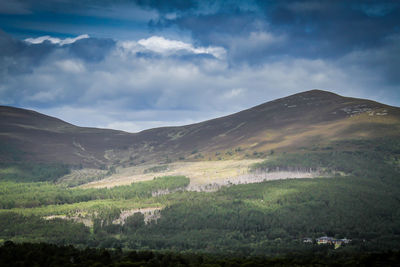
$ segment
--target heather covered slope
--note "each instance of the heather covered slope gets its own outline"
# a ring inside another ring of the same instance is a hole
[[[120,149],[131,142],[133,135],[120,131],[91,128],[78,127],[65,122],[56,118],[44,115],[33,111],[10,107],[0,106],[0,142],[3,148],[0,153],[1,161],[13,161],[18,160],[40,162],[59,162],[72,165],[76,165],[81,164],[99,167],[109,162],[104,156],[106,151],[112,149]]]
[[[4,160],[14,159],[12,153],[27,161],[60,162],[72,165],[82,164],[86,166],[136,165],[146,162],[161,162],[165,161],[214,159],[221,158],[220,154],[229,153],[227,157],[242,158],[255,152],[286,151],[297,151],[315,144],[328,144],[333,141],[359,138],[370,139],[386,136],[400,136],[400,109],[368,100],[344,97],[329,92],[318,90],[312,90],[272,101],[231,115],[195,124],[177,127],[167,127],[151,129],[136,133],[129,133],[112,130],[78,127],[48,116],[32,111],[8,107],[0,107],[0,143],[4,144],[0,157]]]
[[[172,147],[178,151],[187,151],[194,148],[206,153],[221,150],[229,150],[240,146],[244,150],[251,151],[266,151],[272,149],[290,150],[309,145],[319,141],[328,142],[334,140],[364,137],[373,138],[391,135],[398,135],[400,131],[400,109],[368,100],[343,97],[329,92],[318,90],[312,90],[272,101],[232,115],[196,124],[181,127],[154,129],[141,132],[156,141],[155,135],[163,141],[163,147]]]

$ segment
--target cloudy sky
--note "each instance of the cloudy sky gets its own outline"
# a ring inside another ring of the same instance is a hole
[[[400,107],[400,1],[319,1],[315,0],[299,1],[261,1],[123,0],[0,0],[0,104],[32,109],[57,117],[77,125],[119,129],[134,132],[153,127],[188,124],[236,112],[273,99],[312,89],[328,90],[343,95],[371,99]]]

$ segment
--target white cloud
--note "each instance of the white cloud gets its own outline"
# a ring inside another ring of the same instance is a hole
[[[84,35],[80,35],[74,38],[68,38],[62,39],[54,37],[48,36],[48,35],[35,38],[29,38],[25,39],[26,42],[34,44],[40,44],[46,41],[48,41],[52,43],[53,44],[57,44],[61,46],[73,43],[79,40],[89,38],[89,35],[87,34],[82,34]]]
[[[196,47],[191,44],[180,41],[167,39],[163,37],[157,36],[153,36],[146,39],[141,39],[137,42],[133,41],[125,41],[120,43],[120,46],[124,49],[133,52],[138,52],[142,51],[149,50],[153,52],[165,55],[172,55],[181,52],[196,54],[209,54],[219,59],[223,59],[226,55],[226,52],[224,48],[211,46],[207,47]]]

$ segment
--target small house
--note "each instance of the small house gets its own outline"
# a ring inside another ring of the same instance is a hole
[[[333,244],[335,239],[333,237],[323,236],[324,237],[320,237],[316,239],[318,245],[319,244]]]
[[[348,244],[351,240],[346,238],[342,239],[336,239],[332,237],[324,236],[316,239],[317,244],[331,244],[335,245],[335,249],[336,247],[340,247],[343,244]]]

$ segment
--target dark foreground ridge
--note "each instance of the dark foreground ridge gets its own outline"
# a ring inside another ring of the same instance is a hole
[[[11,241],[7,241],[0,248],[0,266],[39,266],[43,267],[68,266],[95,266],[99,267],[104,266],[114,267],[129,266],[213,266],[284,266],[397,266],[400,261],[400,251],[392,251],[377,253],[369,253],[363,252],[350,254],[341,252],[337,253],[327,252],[327,250],[316,251],[307,255],[301,254],[302,255],[293,254],[275,257],[240,257],[221,255],[191,254],[183,254],[175,252],[131,251],[123,252],[118,249],[113,250],[99,249],[87,249],[81,250],[71,246],[60,246],[43,243],[37,244],[26,243],[20,244],[15,244]]]

